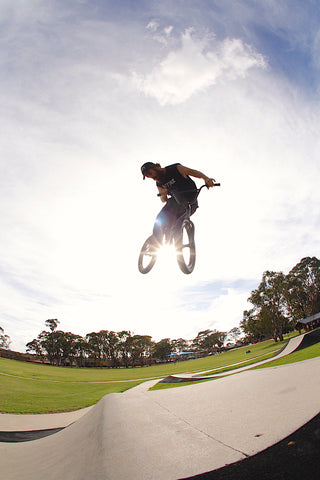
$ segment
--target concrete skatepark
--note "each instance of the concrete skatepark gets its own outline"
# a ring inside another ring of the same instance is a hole
[[[55,429],[53,434],[36,440],[14,443],[0,442],[1,478],[8,480],[72,479],[113,480],[178,480],[204,474],[252,457],[286,438],[320,413],[320,356],[316,358],[282,366],[250,371],[253,366],[240,368],[235,371],[215,376],[213,380],[168,390],[148,391],[150,387],[159,381],[148,381],[124,393],[107,395],[92,407],[80,411],[61,414],[43,415],[0,415],[0,429],[3,433]],[[288,355],[300,347],[309,333],[292,339],[277,357]],[[178,377],[177,381],[191,379],[189,375]]]

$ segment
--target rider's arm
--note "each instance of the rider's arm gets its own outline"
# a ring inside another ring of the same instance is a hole
[[[167,189],[160,186],[157,186],[159,193],[159,195],[158,195],[163,203],[165,203],[166,202],[168,198],[167,197],[167,193],[168,195]]]
[[[185,177],[188,176],[192,176],[196,178],[203,179],[205,183],[208,187],[213,187],[214,185],[215,180],[206,176],[206,175],[199,171],[192,169],[191,169],[180,164],[177,167],[179,172]]]

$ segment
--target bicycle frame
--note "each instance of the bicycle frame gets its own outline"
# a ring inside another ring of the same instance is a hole
[[[196,202],[201,191],[204,187],[209,187],[205,184],[199,188],[190,190],[186,190],[179,193],[190,193],[195,192],[196,194],[194,200],[191,202],[187,202],[187,204],[183,205],[185,209],[185,210],[176,220],[175,224],[171,229],[169,233],[170,242],[171,240],[172,242],[172,237],[177,226],[185,220],[190,220],[191,214],[192,205]],[[220,183],[214,183],[214,186],[220,186]],[[168,243],[167,239],[165,243]],[[160,194],[157,195],[160,196]],[[180,205],[182,205],[181,202]]]
[[[189,274],[193,271],[195,264],[195,249],[194,234],[195,230],[193,222],[190,220],[192,208],[192,206],[196,201],[202,189],[209,186],[205,184],[200,187],[201,188],[181,192],[179,193],[195,192],[196,194],[194,200],[183,205],[185,207],[185,211],[177,218],[175,223],[171,229],[167,232],[163,232],[162,240],[159,246],[166,244],[174,243],[176,250],[178,264],[183,273]],[[150,236],[144,243],[139,256],[138,267],[140,272],[144,274],[149,272],[153,267],[156,261],[157,255],[157,250],[154,244],[154,237]],[[147,258],[148,260],[146,265],[144,265],[144,259]],[[188,252],[187,260],[183,253]],[[214,186],[220,186],[220,183],[214,183]]]

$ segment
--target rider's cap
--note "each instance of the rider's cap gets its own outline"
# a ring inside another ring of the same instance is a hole
[[[150,169],[155,167],[155,165],[157,165],[152,162],[146,162],[146,163],[142,165],[141,170],[143,177],[144,180],[145,178],[145,177]]]

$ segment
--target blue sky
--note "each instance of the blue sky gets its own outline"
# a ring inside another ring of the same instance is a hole
[[[47,318],[59,318],[61,329],[83,335],[100,329],[127,330],[155,338],[194,338],[201,329],[229,330],[240,323],[247,299],[267,269],[287,272],[306,255],[320,256],[317,238],[319,227],[319,127],[320,7],[317,1],[197,1],[80,1],[2,0],[0,7],[1,154],[0,199],[1,236],[0,241],[0,323],[12,340],[12,348],[20,350],[41,331]],[[177,162],[201,171],[221,182],[221,188],[203,192],[196,216],[197,265],[193,275],[183,276],[170,254],[162,255],[151,273],[143,277],[137,270],[138,252],[161,206],[152,181],[141,180],[140,165],[150,160],[166,165]]]

